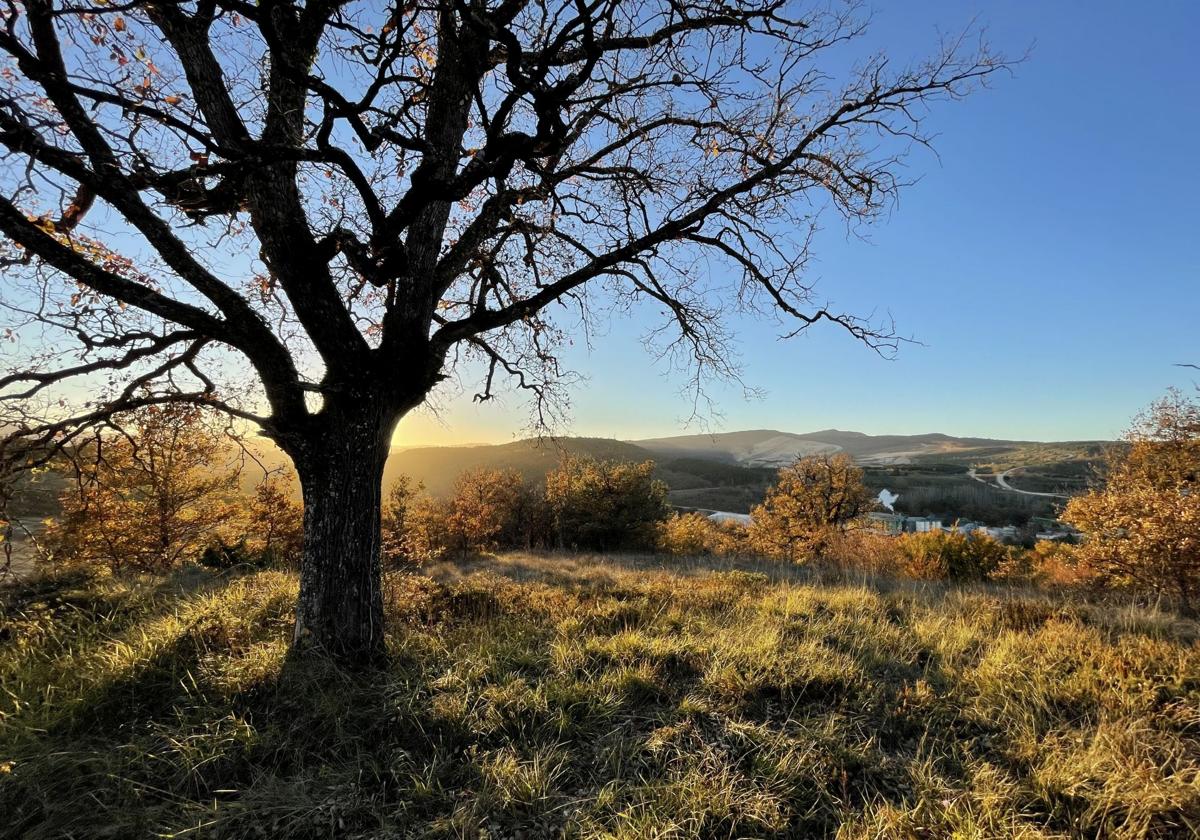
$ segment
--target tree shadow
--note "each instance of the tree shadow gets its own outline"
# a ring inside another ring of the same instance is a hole
[[[517,557],[500,564],[484,561],[469,568],[498,574],[508,585],[496,590],[495,578],[448,575],[419,589],[431,603],[389,623],[391,659],[379,667],[347,671],[315,652],[287,652],[275,600],[206,624],[203,614],[135,663],[90,686],[38,731],[16,741],[17,770],[0,794],[16,832],[32,836],[95,836],[101,824],[135,835],[208,826],[198,835],[246,836],[255,832],[300,837],[402,833],[406,826],[425,825],[431,834],[471,836],[481,830],[532,837],[560,836],[584,825],[614,831],[630,814],[643,813],[695,825],[698,836],[832,836],[847,818],[887,805],[904,810],[925,796],[930,770],[951,790],[970,792],[979,761],[1021,778],[1031,770],[1013,759],[1002,722],[964,713],[962,688],[940,654],[913,630],[918,601],[864,594],[851,610],[818,592],[797,611],[771,615],[783,666],[754,674],[734,658],[729,685],[714,682],[714,663],[753,626],[723,619],[688,635],[664,605],[674,598],[682,611],[709,609],[702,587],[672,588],[622,577],[638,560],[581,580],[573,569],[546,570],[547,559]],[[1044,825],[1086,806],[1026,799],[1024,818]],[[751,600],[767,590],[757,577],[718,577],[714,585]],[[120,632],[125,641],[171,610],[168,596],[188,582],[164,582],[164,605]],[[239,577],[213,575],[187,591],[218,595]],[[788,670],[788,652],[803,649],[812,668]],[[1009,622],[1035,624],[1046,617],[1038,611],[1010,615]],[[697,566],[679,578],[689,582],[714,570]]]

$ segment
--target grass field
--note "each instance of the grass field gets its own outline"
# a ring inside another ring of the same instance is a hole
[[[547,557],[519,554],[387,577],[390,665],[356,676],[285,655],[296,580],[286,573],[182,571],[166,581],[60,578],[26,582],[3,593],[0,620],[0,835],[8,837],[248,837],[728,838],[743,837],[936,838],[1184,838],[1200,830],[1200,626],[1152,609],[1087,603],[1061,595],[816,579],[800,570],[660,565],[652,558]]]

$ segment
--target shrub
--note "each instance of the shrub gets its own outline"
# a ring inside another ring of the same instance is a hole
[[[526,526],[533,511],[533,495],[520,473],[515,470],[502,470],[482,468],[462,473],[455,482],[453,496],[449,504],[451,541],[460,552],[475,551],[491,551],[503,547],[514,547],[525,541],[523,537],[528,533]]]
[[[260,554],[265,562],[294,568],[299,566],[303,550],[303,507],[289,491],[288,485],[277,477],[272,477],[259,484],[248,506],[247,516],[248,528],[245,544],[250,551]]]
[[[58,560],[103,564],[114,570],[167,571],[184,559],[197,557],[209,543],[241,533],[240,515],[243,510],[237,484],[237,470],[224,464],[228,459],[221,434],[209,426],[207,417],[200,409],[179,405],[145,407],[124,417],[121,431],[103,436],[76,452],[77,483],[61,495],[61,517],[49,528],[48,539]]]
[[[712,532],[716,525],[704,515],[695,512],[672,515],[658,524],[657,547],[660,551],[676,556],[698,556],[712,554]]]
[[[260,568],[270,564],[273,556],[267,552],[250,548],[245,538],[229,544],[219,537],[214,543],[206,547],[198,559],[199,564],[208,568],[223,570],[241,566]]]
[[[669,514],[666,484],[653,478],[654,462],[648,461],[638,464],[569,457],[546,477],[546,500],[553,519],[553,525],[560,546],[603,550],[653,547],[657,525]]]
[[[390,488],[383,504],[381,519],[381,552],[385,565],[412,564],[417,565],[439,559],[450,549],[452,537],[451,530],[451,513],[448,505],[425,494],[423,485],[413,483],[408,476],[400,476]]]
[[[900,571],[910,577],[922,580],[980,581],[988,578],[1008,556],[1007,548],[994,539],[981,535],[965,535],[956,531],[932,531],[904,534],[896,540],[899,551]]]
[[[1016,583],[1025,583],[1043,586],[1073,587],[1090,585],[1096,582],[1095,570],[1083,561],[1073,545],[1056,540],[1039,540],[1028,550],[1010,552],[1010,556],[1003,562],[994,576],[999,579]]]
[[[1130,448],[1110,454],[1106,487],[1070,500],[1062,518],[1085,532],[1086,538],[1078,550],[1080,558],[1106,583],[1165,593],[1178,598],[1185,611],[1195,612],[1200,598],[1200,403],[1174,391],[1137,420],[1128,435]]]
[[[719,523],[699,513],[676,513],[659,523],[657,531],[657,550],[675,556],[702,556],[735,557],[748,553],[746,527],[734,522]]]
[[[421,494],[413,498],[408,507],[405,530],[401,542],[403,559],[408,563],[421,564],[435,561],[445,556],[452,548],[451,511],[448,503],[427,494]]]
[[[863,473],[844,452],[830,456],[826,455],[804,457],[780,471],[776,484],[767,490],[763,503],[753,509],[750,537],[755,546],[767,556],[794,562],[803,562],[811,558],[820,558],[838,534],[842,533],[848,523],[870,509],[873,500],[863,483]]]

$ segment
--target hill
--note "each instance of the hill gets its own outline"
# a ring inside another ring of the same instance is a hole
[[[792,462],[799,456],[840,452],[841,446],[799,435],[769,430],[752,430],[706,435],[689,435],[633,441],[637,445],[657,455],[709,459],[745,465],[778,467]]]
[[[531,482],[538,482],[567,455],[589,456],[601,459],[625,461],[645,461],[654,457],[650,452],[635,445],[611,439],[591,438],[523,439],[510,444],[412,448],[393,450],[385,468],[384,485],[388,486],[401,474],[423,483],[428,491],[436,496],[450,493],[456,477],[467,470],[480,468],[515,469]]]
[[[874,491],[887,488],[902,495],[897,509],[907,513],[977,518],[992,524],[1020,524],[1033,516],[1054,516],[1056,503],[1050,499],[1021,495],[1020,489],[1065,494],[1084,489],[1095,473],[1094,467],[1110,443],[1096,441],[1045,443],[953,436],[937,433],[917,435],[875,435],[832,429],[798,434],[773,430],[748,430],[705,435],[686,435],[630,441],[576,437],[521,440],[499,445],[480,444],[394,448],[384,471],[385,488],[405,474],[422,483],[432,495],[447,496],[460,473],[477,468],[514,469],[536,484],[568,454],[624,461],[655,460],[657,477],[669,485],[671,502],[678,507],[748,512],[762,497],[778,469],[801,455],[848,452],[865,469],[867,485]],[[254,440],[243,460],[242,487],[248,493],[262,480],[264,469],[288,469],[287,456],[263,440]],[[1005,473],[1012,492],[994,484],[994,475]],[[27,507],[33,502],[23,499],[18,503]],[[967,470],[977,470],[973,481]],[[53,493],[46,498],[54,508]]]
[[[1021,494],[1020,489],[1068,494],[1083,489],[1108,443],[1093,441],[1050,443],[954,436],[938,433],[911,435],[875,435],[832,429],[799,434],[765,429],[623,441],[593,438],[567,438],[517,441],[509,444],[394,449],[385,473],[386,485],[404,473],[419,481],[434,495],[448,495],[457,476],[468,468],[514,468],[532,482],[537,482],[567,454],[628,461],[655,460],[657,476],[669,485],[671,502],[679,507],[747,512],[762,499],[764,490],[774,479],[776,470],[803,455],[845,452],[864,468],[867,485],[874,491],[886,488],[902,494],[897,510],[915,514],[931,513],[949,518],[973,518],[993,524],[1022,524],[1034,516],[1054,516],[1057,508],[1054,499]],[[993,475],[1007,473],[1011,490],[995,485]],[[980,473],[973,478],[967,471],[974,467]]]
[[[1001,454],[1017,455],[1030,447],[1053,447],[1057,444],[1037,444],[981,438],[962,438],[941,434],[872,436],[857,432],[830,430],[799,434],[770,430],[750,430],[702,435],[688,435],[629,441],[595,438],[528,439],[506,444],[426,447],[394,449],[385,472],[385,484],[404,473],[422,482],[434,495],[448,493],[456,476],[469,468],[515,468],[529,480],[538,481],[566,455],[581,455],[627,461],[656,460],[661,478],[675,490],[762,484],[770,472],[802,456],[846,452],[864,466],[906,464],[929,459],[978,459],[989,464]]]
[[[1002,450],[1015,451],[1032,444],[1028,442],[953,436],[940,433],[913,435],[870,435],[859,432],[830,429],[800,434],[769,430],[757,430],[698,435],[689,435],[631,441],[637,445],[657,454],[684,454],[752,466],[784,466],[799,456],[845,452],[862,464],[904,463],[925,456]]]

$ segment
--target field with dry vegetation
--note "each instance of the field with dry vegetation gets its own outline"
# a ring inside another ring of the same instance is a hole
[[[1192,838],[1200,828],[1200,625],[1154,608],[997,587],[832,578],[792,566],[656,558],[514,553],[386,576],[389,664],[361,674],[289,660],[287,653],[297,582],[287,571],[183,568],[164,578],[67,574],[28,580],[3,592],[0,616],[0,835],[11,837],[407,837],[532,838],[891,837]]]

